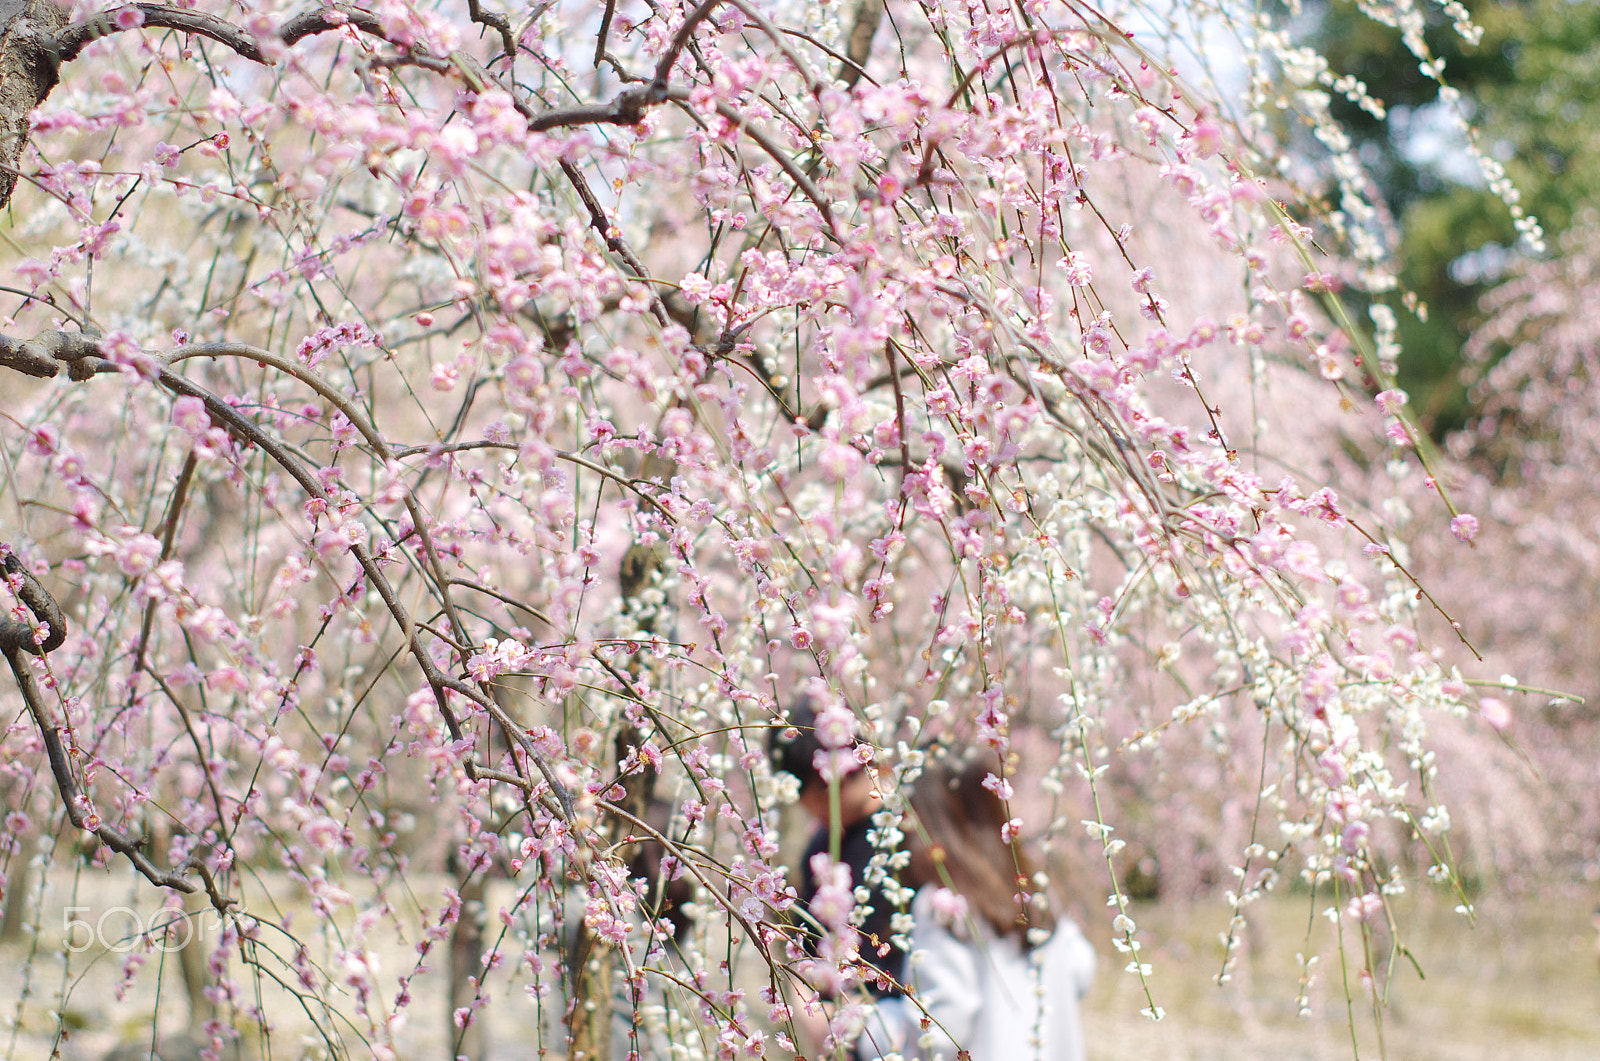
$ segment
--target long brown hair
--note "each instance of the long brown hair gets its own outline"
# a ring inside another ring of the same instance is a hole
[[[929,767],[915,783],[911,796],[912,807],[927,844],[912,863],[917,885],[930,883],[952,887],[966,899],[970,910],[988,923],[999,936],[1017,935],[1026,948],[1029,928],[1054,929],[1054,913],[1030,901],[1033,890],[1034,864],[1017,838],[1006,841],[1001,833],[1008,818],[1004,802],[982,782],[995,770],[983,762],[973,762],[963,766],[947,763]]]

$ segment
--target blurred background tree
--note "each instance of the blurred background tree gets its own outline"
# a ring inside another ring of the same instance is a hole
[[[1440,439],[1466,422],[1473,409],[1460,373],[1462,348],[1479,321],[1479,299],[1506,276],[1513,259],[1521,254],[1507,208],[1485,185],[1438,96],[1438,86],[1423,74],[1402,44],[1400,30],[1366,18],[1352,2],[1307,5],[1303,17],[1308,42],[1328,57],[1332,70],[1357,76],[1389,109],[1389,120],[1381,122],[1350,102],[1337,98],[1334,111],[1347,127],[1400,228],[1400,282],[1426,306],[1425,313],[1400,315],[1400,383],[1411,393],[1420,420]],[[1588,88],[1600,82],[1600,4],[1592,0],[1473,1],[1465,5],[1483,35],[1475,46],[1462,39],[1445,11],[1430,7],[1426,39],[1434,54],[1445,60],[1444,80],[1463,93],[1468,119],[1480,130],[1484,150],[1506,167],[1528,211],[1540,219],[1553,246],[1600,192],[1600,102]]]
[[[1600,823],[1583,792],[1592,790],[1595,773],[1589,757],[1568,750],[1592,747],[1600,726],[1590,614],[1600,519],[1590,500],[1600,453],[1592,426],[1600,399],[1600,333],[1590,322],[1598,272],[1593,251],[1600,186],[1600,105],[1590,87],[1600,82],[1600,4],[1592,0],[1473,0],[1465,5],[1482,36],[1474,45],[1461,37],[1444,7],[1431,7],[1425,36],[1487,154],[1504,166],[1528,212],[1538,217],[1547,235],[1542,253],[1519,244],[1509,211],[1478,171],[1437,87],[1409,55],[1398,29],[1378,24],[1346,2],[1307,4],[1298,21],[1306,42],[1327,56],[1331,70],[1358,78],[1389,110],[1384,122],[1337,96],[1333,105],[1397,224],[1399,280],[1426,308],[1426,313],[1400,314],[1399,378],[1419,419],[1455,460],[1450,476],[1468,506],[1480,502],[1487,523],[1480,547],[1467,556],[1423,551],[1418,567],[1472,588],[1467,606],[1487,656],[1586,698],[1587,704],[1559,697],[1519,712],[1512,744],[1526,756],[1543,801],[1545,826],[1561,869],[1589,882],[1600,880]],[[1482,865],[1505,884],[1522,853],[1503,848]]]

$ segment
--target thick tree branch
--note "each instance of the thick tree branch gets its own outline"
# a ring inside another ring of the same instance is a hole
[[[609,124],[621,126],[632,126],[640,123],[649,109],[671,98],[670,91],[652,84],[648,86],[625,89],[608,103],[588,104],[554,109],[535,114],[529,118],[528,126],[531,131],[544,131],[555,128],[591,124]]]
[[[82,332],[49,331],[22,342],[0,335],[0,365],[39,378],[52,378],[58,373],[61,362],[67,363],[73,379],[88,378],[77,374],[83,358],[98,357],[98,338]]]
[[[56,36],[56,58],[62,63],[74,60],[85,46],[95,40],[126,29],[164,28],[208,38],[228,47],[244,58],[263,64],[269,64],[255,35],[228,21],[212,15],[162,4],[134,3],[107,11],[66,27]],[[275,36],[286,46],[292,46],[305,38],[349,25],[374,36],[382,36],[382,24],[374,14],[343,4],[332,4],[295,16],[280,26]],[[475,19],[500,31],[504,41],[510,29],[502,16],[479,12]]]
[[[594,56],[594,65],[597,70],[605,60],[607,43],[615,12],[616,0],[605,0],[605,6],[599,31],[598,31]]]
[[[0,367],[8,368],[36,378],[52,378],[59,372],[59,363],[52,357],[37,349],[36,339],[20,343],[7,337],[0,337]]]
[[[371,13],[343,4],[331,4],[324,7],[296,16],[279,27],[278,36],[284,45],[292,46],[307,37],[335,30],[346,24],[352,25],[363,32],[375,36],[382,36],[382,27],[377,17]]]
[[[125,29],[142,28],[165,28],[214,40],[253,62],[268,63],[254,35],[223,19],[201,12],[151,3],[135,3],[96,15],[68,27],[57,36],[57,60],[62,63],[74,60],[85,46],[95,40]]]
[[[484,11],[480,0],[468,0],[469,17],[474,22],[496,31],[500,37],[504,51],[503,54],[509,59],[514,59],[517,47],[516,40],[508,20],[503,14]]]
[[[27,145],[31,126],[30,114],[47,96],[57,83],[59,65],[55,36],[67,23],[66,10],[52,0],[13,0],[0,10],[0,96],[0,207],[8,203],[14,190],[21,160]]]
[[[6,579],[21,581],[15,593],[40,622],[48,625],[49,629],[43,639],[36,641],[36,629],[30,624],[11,619],[0,619],[0,651],[10,652],[19,650],[34,655],[43,655],[61,646],[66,636],[66,624],[63,613],[54,599],[23,566],[15,555],[7,555],[2,563]]]

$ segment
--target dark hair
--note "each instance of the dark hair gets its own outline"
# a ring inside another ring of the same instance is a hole
[[[988,923],[999,936],[1017,935],[1025,948],[1029,945],[1027,933],[1030,928],[1054,929],[1055,914],[1017,896],[1032,893],[1034,864],[1016,838],[1007,842],[1001,834],[1008,817],[1003,801],[982,783],[993,770],[983,762],[965,764],[943,763],[928,768],[917,780],[909,800],[929,845],[919,862],[924,868],[917,885],[929,883],[951,886],[966,899],[972,912]]]
[[[809,698],[802,698],[788,711],[789,727],[779,726],[769,730],[767,742],[768,753],[774,769],[792,774],[800,780],[802,790],[823,781],[815,765],[816,753],[823,749],[815,730],[816,714]],[[785,736],[793,731],[793,736]]]

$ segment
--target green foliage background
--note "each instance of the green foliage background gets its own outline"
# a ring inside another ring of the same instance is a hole
[[[1401,228],[1401,282],[1427,306],[1425,316],[1402,314],[1400,382],[1412,395],[1417,413],[1437,438],[1462,425],[1472,412],[1460,374],[1460,352],[1478,317],[1478,299],[1502,274],[1509,255],[1520,253],[1507,209],[1473,174],[1448,125],[1436,121],[1438,86],[1421,74],[1398,33],[1362,15],[1356,4],[1340,2],[1306,9],[1309,42],[1327,55],[1334,71],[1356,75],[1389,108],[1394,121],[1381,123],[1346,101],[1335,105]],[[1486,151],[1504,163],[1521,194],[1523,205],[1543,222],[1549,246],[1600,199],[1600,0],[1528,0],[1514,3],[1474,1],[1465,5],[1484,36],[1475,46],[1464,41],[1438,7],[1429,7],[1428,45],[1446,61],[1445,80],[1463,92]]]

